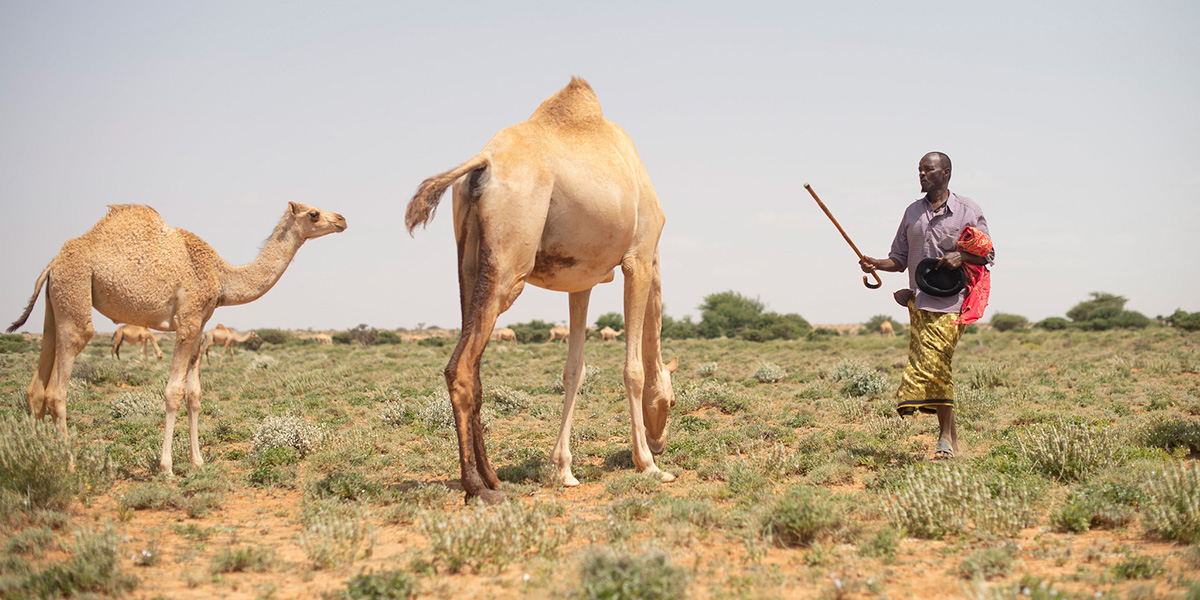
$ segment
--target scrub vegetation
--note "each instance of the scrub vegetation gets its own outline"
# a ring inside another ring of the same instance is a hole
[[[171,361],[112,360],[103,334],[80,355],[71,384],[66,440],[51,427],[31,428],[23,394],[38,360],[34,345],[6,338],[0,346],[0,598],[80,597],[443,598],[881,598],[960,596],[975,598],[1195,597],[1200,583],[1200,335],[1180,327],[1100,328],[1101,322],[1129,320],[1118,298],[1099,296],[1072,320],[1090,325],[968,332],[955,354],[959,431],[964,448],[954,460],[933,461],[937,419],[899,420],[891,400],[907,360],[907,329],[896,327],[897,336],[808,334],[808,324],[731,293],[712,298],[739,310],[722,338],[664,339],[664,358],[680,357],[667,445],[657,464],[680,477],[669,485],[633,472],[622,376],[623,344],[587,344],[587,379],[575,410],[572,450],[579,488],[562,488],[551,481],[550,454],[559,425],[565,343],[492,343],[483,357],[484,418],[491,458],[511,500],[498,506],[464,505],[458,482],[457,442],[442,371],[453,345],[380,342],[382,331],[359,327],[348,344],[318,345],[280,334],[220,365],[204,365],[200,469],[177,460],[173,478],[157,473],[163,418],[161,393]],[[175,455],[187,456],[186,427],[176,429]],[[538,339],[534,327],[526,327],[518,339]]]

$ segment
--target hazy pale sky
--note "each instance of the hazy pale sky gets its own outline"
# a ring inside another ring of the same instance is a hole
[[[951,190],[977,200],[988,219],[997,249],[990,312],[1018,313],[1034,320],[1062,314],[1096,290],[1118,294],[1147,316],[1200,310],[1200,286],[1194,261],[1200,190],[1200,4],[1193,2],[818,3],[602,2],[77,2],[0,0],[0,201],[7,219],[0,241],[0,317],[5,325],[21,314],[40,272],[67,239],[82,235],[113,203],[149,204],[172,225],[195,232],[232,264],[250,263],[290,200],[345,214],[350,229],[306,244],[274,290],[252,304],[218,309],[213,319],[236,328],[349,328],[363,322],[379,328],[459,325],[455,247],[448,208],[413,239],[403,230],[403,210],[420,181],[472,157],[498,130],[521,121],[576,74],[591,82],[608,117],[628,131],[640,151],[668,216],[660,250],[667,314],[699,316],[697,306],[707,294],[731,289],[765,302],[769,310],[800,313],[812,323],[854,323],[881,313],[908,320],[889,294],[908,282],[905,274],[884,274],[883,290],[864,289],[855,256],[801,186],[810,182],[866,254],[885,256],[904,207],[920,195],[915,166],[926,151],[940,150],[955,162]],[[499,323],[567,320],[567,295],[529,288]],[[593,291],[590,319],[621,308],[622,277]],[[40,332],[45,294],[23,330]],[[96,330],[112,331],[112,322],[96,313]]]

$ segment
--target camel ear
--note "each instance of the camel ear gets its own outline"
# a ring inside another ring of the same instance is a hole
[[[673,373],[677,370],[679,362],[678,357],[674,357],[670,362],[665,365],[665,368],[668,373]]]
[[[291,214],[296,215],[300,211],[299,207],[296,203],[289,201],[288,203]]]

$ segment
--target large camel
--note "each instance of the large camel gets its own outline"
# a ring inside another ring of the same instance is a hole
[[[209,351],[212,345],[222,346],[219,355],[219,365],[223,364],[223,359],[227,349],[232,361],[234,358],[233,344],[245,342],[260,337],[254,332],[239,333],[219,323],[214,329],[205,332],[201,346],[201,350],[211,365]]]
[[[240,266],[229,265],[208,244],[190,232],[168,226],[153,208],[137,205],[115,205],[89,232],[67,242],[38,278],[33,295],[20,318],[7,330],[11,332],[26,322],[44,285],[47,293],[42,349],[39,364],[27,392],[28,406],[36,421],[42,421],[49,408],[59,429],[66,434],[66,397],[73,363],[93,335],[91,307],[112,320],[176,333],[171,373],[165,389],[165,433],[159,466],[166,473],[172,473],[172,441],[177,412],[182,401],[187,403],[191,464],[198,466],[203,463],[198,442],[198,418],[200,411],[199,351],[204,326],[217,307],[249,303],[273,288],[304,241],[347,229],[342,215],[291,202],[254,262]]]
[[[553,342],[559,340],[566,342],[569,338],[570,331],[567,327],[555,326],[549,330],[549,335],[548,342]]]
[[[602,341],[615,341],[617,337],[624,333],[624,329],[618,331],[614,330],[610,327],[606,326],[598,332]]]
[[[527,121],[501,131],[477,154],[459,167],[424,180],[407,207],[406,224],[410,232],[430,220],[444,191],[453,184],[453,218],[458,251],[462,333],[445,371],[454,413],[459,444],[461,479],[467,499],[478,496],[487,503],[502,500],[498,479],[488,458],[480,419],[481,397],[480,360],[498,316],[512,305],[527,282],[546,289],[569,292],[570,322],[568,357],[563,371],[564,399],[562,423],[552,455],[556,479],[569,487],[579,483],[571,473],[570,432],[575,398],[584,377],[583,347],[587,330],[587,309],[592,286],[612,281],[616,266],[625,274],[624,313],[628,328],[624,380],[631,417],[633,463],[638,470],[670,482],[676,477],[656,467],[653,456],[665,447],[668,411],[675,399],[670,377],[678,361],[664,364],[660,355],[661,291],[658,244],[665,216],[631,139],[617,126],[604,118],[592,88],[583,79],[573,78],[567,86],[542,103]]]
[[[141,358],[145,360],[147,343],[151,343],[158,360],[162,360],[163,354],[154,335],[149,329],[134,325],[125,324],[118,327],[113,335],[110,355],[120,360],[120,348],[123,343],[135,344],[140,345]]]

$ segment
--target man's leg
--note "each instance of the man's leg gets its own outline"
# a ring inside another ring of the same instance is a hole
[[[953,406],[940,406],[936,408],[939,422],[939,446],[942,441],[948,442],[955,453],[959,452],[959,448]]]

